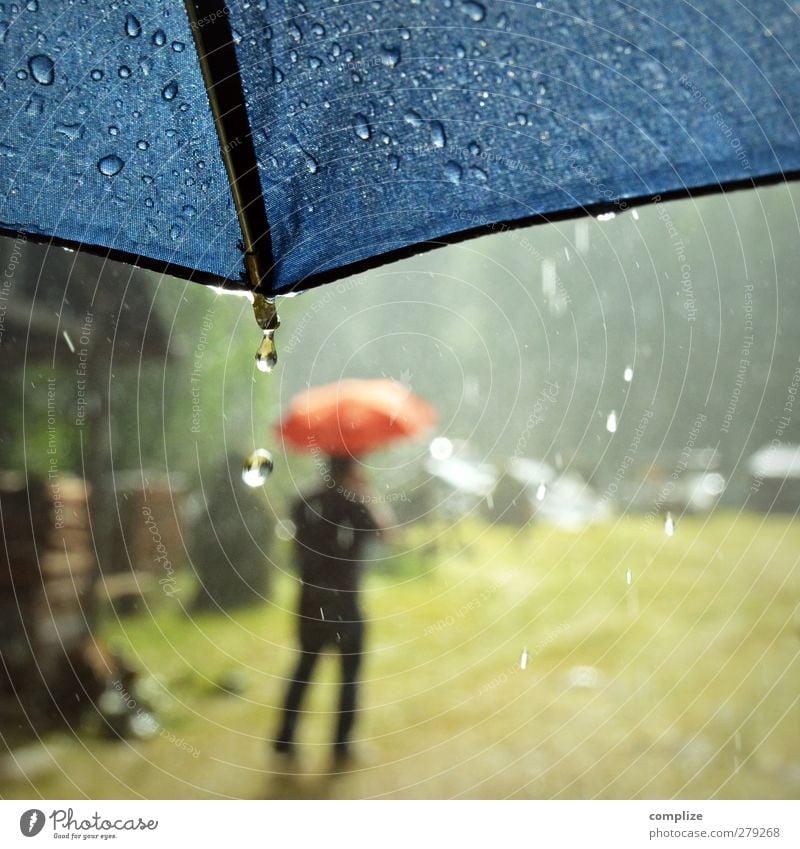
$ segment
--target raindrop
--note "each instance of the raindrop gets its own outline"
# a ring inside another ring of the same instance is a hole
[[[289,25],[288,30],[289,35],[295,43],[300,43],[303,38],[302,32],[295,22]]]
[[[197,210],[192,204],[187,204],[182,207],[182,214],[188,218],[194,218],[197,214]]]
[[[55,130],[59,134],[64,136],[71,141],[76,141],[83,137],[83,124],[67,124],[61,123],[56,125]]]
[[[69,348],[70,352],[75,353],[75,347],[67,331],[62,331],[62,335],[66,343]]]
[[[482,22],[486,15],[486,8],[480,3],[474,1],[476,0],[463,0],[461,7],[462,11],[467,14],[472,21],[477,22]]]
[[[616,412],[612,410],[607,417],[606,424],[606,428],[609,433],[615,433],[617,429],[617,417]]]
[[[450,160],[445,164],[444,169],[445,178],[450,182],[457,185],[462,181],[463,171],[460,165],[454,161]]]
[[[126,163],[119,157],[113,154],[103,157],[98,161],[97,166],[100,173],[106,176],[114,176],[120,172]]]
[[[149,143],[145,140],[138,140],[136,144],[136,145],[138,149],[143,151],[148,149],[149,147]]]
[[[146,185],[150,185],[154,182],[154,178],[152,175],[144,174],[141,179]]]
[[[670,537],[674,536],[675,528],[675,522],[672,516],[671,512],[667,512],[664,525],[664,530],[666,535]]]
[[[321,23],[317,22],[312,25],[311,30],[312,34],[318,37],[323,37],[325,34],[325,28]]]
[[[447,460],[452,456],[454,449],[452,441],[446,437],[436,437],[430,442],[429,450],[431,457],[436,460]]]
[[[401,27],[398,32],[401,39],[407,42],[411,37],[411,33],[409,29],[404,27]]]
[[[180,41],[173,41],[171,46],[173,51],[179,53],[185,51],[185,44]]]
[[[543,501],[546,495],[547,489],[546,484],[543,482],[538,485],[536,496],[537,501]]]
[[[633,371],[632,367],[628,366],[624,369],[623,377],[624,381],[630,383],[633,377]]]
[[[273,81],[276,83],[281,83],[285,78],[283,73],[276,65],[273,69]]]
[[[527,648],[524,648],[521,655],[520,662],[520,669],[525,670],[527,666],[529,657],[528,653]]]
[[[315,70],[322,66],[323,62],[319,57],[315,56],[310,56],[308,59],[308,64],[310,69]]]
[[[30,58],[28,65],[32,77],[38,84],[45,85],[51,85],[54,81],[54,64],[52,60],[49,56],[43,54],[39,54]]]
[[[356,135],[363,140],[368,140],[372,134],[366,116],[361,113],[356,113],[354,116],[355,125],[354,127]]]
[[[471,141],[468,146],[469,153],[474,156],[480,155],[481,149],[480,145],[476,141]]]
[[[169,101],[173,100],[176,96],[178,92],[178,85],[176,81],[172,80],[166,85],[162,91],[162,96],[165,101]]]
[[[272,472],[274,467],[272,456],[266,449],[260,448],[250,454],[244,462],[242,469],[242,479],[245,484],[254,488],[263,485]]]
[[[33,116],[42,114],[43,109],[43,101],[41,97],[37,95],[32,95],[27,102],[25,109],[26,113]]]
[[[443,125],[437,121],[433,121],[430,126],[431,142],[434,148],[444,148],[446,145],[446,137]]]
[[[631,212],[633,219],[638,221],[640,217],[637,209],[633,208]]]
[[[132,14],[128,14],[125,19],[125,30],[128,36],[132,38],[140,37],[141,33],[141,25],[138,19]]]
[[[596,216],[598,222],[603,222],[611,220],[616,217],[616,213],[612,211],[601,213]]]
[[[383,46],[380,55],[381,62],[385,67],[393,68],[398,65],[401,59],[401,53],[398,47],[389,47]]]
[[[419,114],[413,110],[408,110],[404,115],[404,121],[413,127],[418,128],[422,126],[423,120]]]
[[[528,122],[528,118],[525,114],[520,112],[515,114],[515,119],[518,125],[522,126],[526,126]]]
[[[180,238],[181,234],[181,228],[177,224],[173,224],[170,228],[169,233],[170,238],[174,241],[176,241]]]
[[[132,73],[130,67],[123,65],[119,67],[118,72],[120,78],[126,79],[130,77]]]
[[[470,166],[469,171],[470,175],[480,182],[488,182],[488,176],[487,172],[483,169],[477,166]]]
[[[120,134],[120,130],[118,126],[114,125],[110,125],[108,128],[108,133],[112,136],[117,136]]]
[[[92,80],[97,81],[101,80],[104,75],[103,71],[99,69],[94,69],[90,72],[90,76]]]
[[[156,46],[160,47],[165,45],[167,40],[165,31],[161,29],[157,29],[152,37],[152,43]]]
[[[256,361],[257,367],[261,372],[268,373],[272,371],[277,363],[277,353],[274,341],[274,330],[263,330],[263,337],[256,354]]]
[[[392,170],[398,170],[400,163],[400,159],[396,154],[391,154],[388,158],[389,164]]]
[[[626,574],[626,582],[628,586],[630,586],[632,582],[632,573],[631,569],[627,569]]]
[[[38,0],[28,0],[25,7],[27,11],[32,12],[38,12],[39,8]]]

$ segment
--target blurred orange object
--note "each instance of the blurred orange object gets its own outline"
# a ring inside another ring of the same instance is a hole
[[[345,379],[335,383],[310,388],[293,398],[283,419],[277,426],[277,432],[293,449],[307,453],[321,453],[336,457],[359,456],[384,447],[398,440],[422,435],[438,421],[438,415],[431,405],[400,383],[390,379]]]

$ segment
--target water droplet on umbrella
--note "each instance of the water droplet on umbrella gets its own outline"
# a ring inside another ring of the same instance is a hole
[[[468,144],[468,149],[471,155],[476,156],[480,155],[481,151],[480,145],[477,142],[473,141]]]
[[[290,134],[289,139],[290,143],[297,147],[304,159],[305,165],[310,174],[314,174],[318,171],[319,165],[315,158],[310,155],[301,145],[295,134]]]
[[[631,366],[627,366],[624,371],[623,378],[625,382],[631,382],[633,377],[633,370]]]
[[[132,14],[128,14],[125,19],[125,31],[129,37],[133,38],[140,37],[142,29],[139,20]]]
[[[409,29],[405,27],[401,27],[398,32],[402,40],[407,41],[411,39],[411,33]]]
[[[274,330],[264,330],[262,340],[257,350],[256,357],[256,363],[258,368],[261,372],[268,373],[272,371],[277,363],[277,353],[274,341]]]
[[[368,140],[372,134],[366,116],[361,113],[356,113],[354,116],[355,125],[354,126],[355,132],[358,137],[363,140]]]
[[[121,78],[126,79],[130,77],[132,73],[130,67],[123,65],[118,68],[118,74]]]
[[[483,21],[486,15],[486,8],[480,3],[474,1],[476,0],[463,0],[461,7],[462,11],[467,14],[472,21],[477,22]]]
[[[488,182],[488,175],[486,171],[481,168],[477,166],[469,166],[469,174],[474,178],[480,182]]]
[[[114,125],[110,125],[108,129],[109,135],[116,136],[120,135],[120,130],[118,126]]]
[[[288,28],[289,35],[294,42],[299,43],[302,41],[303,37],[302,31],[296,23],[291,23]]]
[[[396,154],[392,154],[388,156],[388,161],[390,166],[392,170],[398,170],[400,163],[400,159]]]
[[[270,453],[265,449],[260,448],[251,453],[244,462],[242,470],[242,479],[245,484],[254,488],[264,484],[272,472],[274,467],[273,459]]]
[[[197,214],[197,210],[192,204],[188,204],[183,206],[182,211],[183,215],[184,215],[188,218],[194,218]]]
[[[121,158],[115,155],[109,155],[100,159],[97,164],[98,169],[100,173],[106,176],[114,176],[120,172],[126,163]]]
[[[185,51],[185,44],[180,41],[173,41],[171,46],[173,51],[179,53]]]
[[[154,182],[154,178],[152,175],[144,174],[141,179],[146,185],[150,185]]]
[[[664,530],[666,535],[670,537],[674,536],[675,528],[675,522],[672,516],[671,512],[667,512],[664,525]]]
[[[39,54],[30,58],[28,65],[31,76],[38,84],[45,85],[51,85],[54,81],[54,64],[52,59],[48,56],[44,54]]]
[[[387,67],[392,68],[398,65],[401,59],[401,51],[396,47],[387,47],[385,46],[381,48],[380,59],[382,64]]]
[[[451,160],[445,164],[444,169],[445,178],[450,182],[457,185],[462,181],[463,171],[459,164]]]
[[[27,114],[33,116],[40,115],[42,112],[44,103],[42,98],[37,95],[31,95],[26,104],[25,110]]]
[[[616,432],[617,428],[617,416],[615,411],[611,411],[607,417],[606,424],[606,428],[608,432],[612,433]]]
[[[523,113],[516,113],[515,118],[517,124],[521,126],[526,126],[528,122],[528,117]]]
[[[178,90],[178,85],[176,81],[172,80],[166,85],[162,91],[162,96],[164,100],[169,101],[173,100],[177,96]]]
[[[166,33],[161,29],[157,29],[154,33],[152,37],[152,43],[156,46],[160,47],[166,45]]]
[[[173,224],[170,228],[169,233],[170,238],[174,241],[177,241],[180,237],[182,233],[181,228],[177,224]]]
[[[90,72],[90,76],[92,80],[97,81],[101,80],[104,75],[103,71],[99,69],[94,69]]]
[[[423,120],[421,116],[417,112],[413,110],[407,110],[404,115],[404,121],[413,127],[418,128],[422,126]]]
[[[546,484],[543,482],[538,485],[536,496],[537,501],[543,501],[546,495],[547,489]]]
[[[71,141],[76,141],[81,138],[82,138],[84,129],[82,124],[67,124],[61,123],[56,125],[55,130],[59,134],[64,136]]]
[[[443,125],[437,121],[432,121],[430,127],[431,144],[436,148],[444,148],[446,145],[446,137]]]
[[[323,63],[322,59],[316,56],[310,56],[308,59],[309,69],[315,70],[321,67]]]
[[[149,143],[145,140],[138,140],[136,144],[136,145],[138,149],[143,151],[148,149],[149,147]]]

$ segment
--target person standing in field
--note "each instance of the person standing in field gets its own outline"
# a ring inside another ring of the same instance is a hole
[[[363,654],[365,621],[359,597],[365,549],[371,539],[384,533],[392,518],[380,514],[355,463],[351,458],[329,458],[329,471],[322,486],[313,492],[296,500],[292,510],[292,520],[295,526],[294,548],[301,581],[298,610],[298,632],[300,656],[292,673],[286,694],[281,724],[273,745],[276,752],[293,758],[296,748],[295,737],[304,697],[321,653],[326,648],[338,649],[341,661],[341,687],[333,745],[335,765],[345,765],[351,755],[351,736],[357,708],[359,677]]]

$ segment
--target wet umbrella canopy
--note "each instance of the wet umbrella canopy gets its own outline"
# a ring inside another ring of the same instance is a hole
[[[718,0],[696,7],[684,2],[484,3],[467,0],[421,3],[256,2],[230,5],[166,2],[119,5],[8,4],[1,24],[0,227],[82,245],[203,280],[244,284],[244,250],[250,255],[250,283],[270,294],[306,288],[419,247],[511,222],[625,204],[631,199],[784,175],[800,166],[797,119],[800,114],[800,33],[792,7],[777,0]]]

